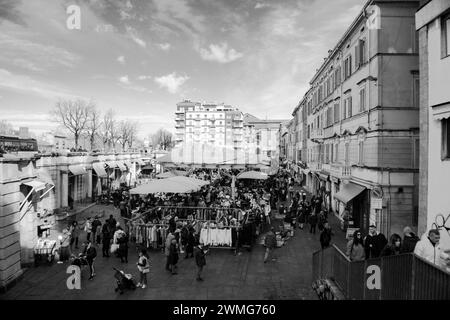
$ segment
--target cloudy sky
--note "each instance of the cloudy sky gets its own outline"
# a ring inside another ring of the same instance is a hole
[[[5,119],[17,126],[27,126],[37,133],[49,130],[56,125],[49,120],[49,111],[59,98],[76,98],[93,99],[102,111],[112,107],[120,119],[139,120],[141,137],[162,127],[174,130],[174,114],[177,102],[183,100],[225,102],[261,118],[288,119],[296,105],[308,87],[308,83],[330,49],[334,46],[363,6],[364,0],[118,0],[51,0],[0,0],[0,120]],[[81,9],[81,30],[67,29],[67,6],[77,4]]]

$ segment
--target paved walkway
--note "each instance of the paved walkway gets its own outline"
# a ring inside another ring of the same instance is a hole
[[[312,253],[320,248],[319,233],[311,234],[306,229],[302,230],[296,229],[295,234],[283,247],[275,250],[276,260],[263,264],[264,247],[257,243],[251,252],[245,250],[235,256],[233,250],[221,249],[213,249],[207,257],[207,263],[203,276],[205,281],[200,283],[195,280],[196,267],[193,259],[184,260],[180,254],[179,275],[172,275],[165,271],[165,255],[160,251],[150,252],[151,270],[148,276],[149,286],[145,289],[138,288],[134,291],[126,291],[122,296],[114,292],[115,284],[113,266],[137,277],[138,273],[136,266],[137,254],[134,245],[129,246],[129,264],[122,264],[117,257],[105,258],[101,257],[101,248],[98,248],[98,256],[95,263],[97,276],[92,281],[88,281],[89,271],[87,267],[83,269],[81,290],[68,290],[66,286],[67,277],[66,270],[68,263],[63,264],[43,265],[26,271],[22,280],[5,294],[0,295],[0,299],[153,299],[217,299],[221,300],[236,299],[318,299],[311,287],[312,281]],[[105,211],[105,219],[112,211],[117,218],[118,211],[110,207],[92,208],[93,215],[98,210]],[[84,240],[83,234],[80,240]]]

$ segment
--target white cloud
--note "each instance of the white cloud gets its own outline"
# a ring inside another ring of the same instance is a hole
[[[140,75],[139,77],[138,75],[138,80],[149,80],[153,77],[146,75]]]
[[[179,76],[174,72],[172,73],[164,76],[158,77],[154,79],[156,83],[158,83],[162,88],[166,88],[170,93],[174,94],[178,92],[180,88],[189,78],[188,76]]]
[[[119,80],[121,83],[126,84],[130,84],[129,78],[128,75],[127,75],[120,77]]]
[[[255,8],[256,9],[266,8],[270,7],[270,5],[265,3],[258,3],[260,2],[256,3]]]
[[[49,83],[36,80],[26,75],[20,75],[12,73],[4,69],[0,69],[0,88],[4,88],[12,91],[30,94],[42,97],[47,99],[54,100],[60,98],[67,98],[71,99],[75,98],[79,98],[81,97],[73,94],[67,89],[63,87]]]
[[[147,45],[145,41],[138,37],[136,29],[133,28],[129,26],[126,26],[127,33],[128,37],[129,37],[136,43],[140,46],[144,48],[146,48],[146,44]]]
[[[117,59],[118,62],[122,64],[126,63],[125,62],[125,57],[123,56],[119,56]]]
[[[169,43],[160,43],[162,44],[158,44],[158,47],[163,50],[166,51],[167,51],[171,48],[171,44]]]
[[[65,49],[57,47],[51,45],[47,45],[21,38],[12,36],[0,32],[0,45],[1,51],[0,60],[10,62],[11,60],[15,64],[30,70],[39,71],[46,68],[61,66],[70,68],[74,68],[81,59],[81,57]]]
[[[106,33],[111,32],[111,33],[116,31],[116,29],[113,25],[109,24],[97,24],[95,30],[98,33]]]
[[[228,44],[224,42],[225,43],[219,44],[211,44],[208,49],[201,48],[198,50],[202,58],[203,59],[209,61],[215,61],[221,63],[228,63],[236,60],[244,56],[239,52],[232,48],[228,48]]]

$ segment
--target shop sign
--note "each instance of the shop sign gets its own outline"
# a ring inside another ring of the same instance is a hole
[[[358,228],[347,228],[346,234],[346,238],[347,240],[351,240],[353,236],[353,233],[358,230],[360,229]]]

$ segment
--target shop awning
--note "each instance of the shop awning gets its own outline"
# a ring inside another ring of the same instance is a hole
[[[136,159],[136,163],[137,163],[142,166],[146,165],[146,163],[141,159]]]
[[[117,165],[116,161],[110,161],[106,162],[106,165],[110,168],[116,168],[117,166]]]
[[[120,171],[126,171],[127,169],[127,168],[123,162],[122,161],[118,161],[116,162],[118,167],[119,167]]]
[[[132,162],[128,160],[124,161],[123,161],[126,166],[127,166],[130,171],[133,166]]]
[[[93,163],[93,168],[96,173],[98,177],[106,178],[107,176],[107,174],[105,168],[104,169],[105,163],[101,162],[98,163]]]
[[[365,187],[352,183],[348,183],[343,186],[343,187],[334,197],[340,201],[344,203],[347,203],[353,199],[366,189],[365,188]]]
[[[443,104],[435,106],[432,107],[433,119],[436,120],[441,120],[445,119],[450,118],[450,103],[447,103]]]
[[[74,175],[82,175],[87,173],[87,171],[85,169],[82,165],[69,165],[69,171]]]
[[[38,180],[34,180],[30,181],[21,183],[23,184],[33,188],[36,192],[43,190],[46,188],[46,183]]]

